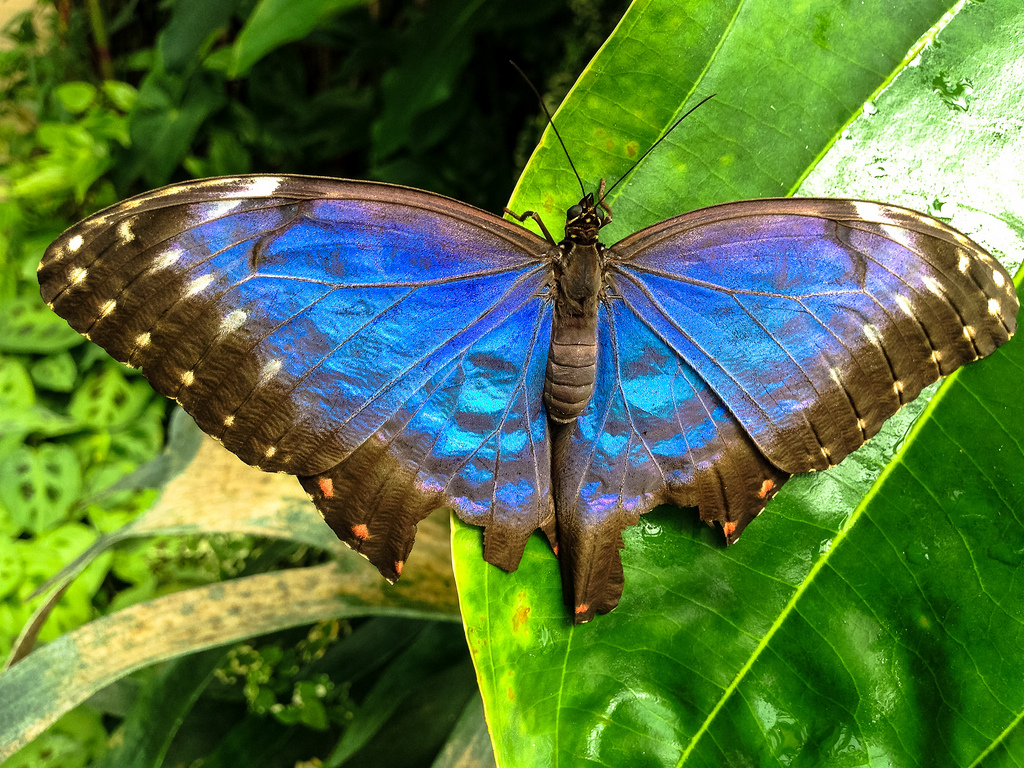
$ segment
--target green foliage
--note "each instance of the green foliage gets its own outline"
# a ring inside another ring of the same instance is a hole
[[[53,642],[98,616],[118,609],[126,616],[180,590],[215,589],[218,579],[247,572],[264,550],[251,535],[143,538],[109,549],[154,498],[144,486],[166,476],[166,461],[144,466],[162,447],[166,407],[134,373],[114,364],[39,302],[34,269],[44,248],[68,223],[135,191],[182,177],[260,171],[328,173],[415,184],[499,209],[533,139],[535,104],[505,62],[512,57],[536,78],[562,92],[617,19],[625,0],[577,2],[573,11],[545,0],[372,4],[335,0],[311,0],[301,3],[179,0],[166,4],[104,4],[110,23],[73,6],[66,16],[23,17],[7,29],[12,44],[0,52],[0,79],[7,89],[0,110],[0,529],[0,650],[6,653],[40,601],[28,595],[81,554],[81,568],[38,632],[39,641]],[[205,734],[206,765],[252,764],[270,754],[291,755],[288,765],[318,750],[334,763],[371,764],[378,755],[395,765],[430,762],[476,688],[460,630],[404,619],[321,625],[345,630],[298,643],[294,632],[252,644],[231,657],[241,708]],[[213,651],[199,651],[132,685],[116,686],[97,702],[124,720],[121,748],[99,765],[158,765],[164,753],[191,763],[174,740],[179,727],[203,731],[187,714],[210,697],[233,701]],[[95,713],[81,708],[66,716],[4,765],[83,765],[103,751],[104,729]],[[453,610],[450,576],[423,580],[426,598],[417,598],[415,576],[396,592],[399,612]],[[116,79],[98,79],[89,30],[109,47]],[[308,566],[324,556],[303,546],[260,567]],[[30,683],[17,694],[19,712],[36,711],[29,700],[43,689]],[[287,530],[322,533],[321,521],[298,525],[287,510]],[[404,726],[422,735],[411,742],[398,736]]]
[[[932,81],[934,90],[950,109],[962,112],[968,111],[971,96],[973,92],[973,85],[969,79],[965,78],[954,79],[945,71],[937,73]]]
[[[356,0],[305,0],[301,4],[264,0],[253,5],[227,0],[175,3],[152,48],[133,51],[122,58],[125,68],[141,72],[138,100],[130,118],[131,145],[120,153],[114,177],[122,193],[141,179],[150,188],[180,177],[182,168],[195,175],[243,174],[251,171],[305,173],[365,178],[414,185],[455,196],[491,209],[500,209],[516,176],[514,145],[525,113],[534,113],[533,97],[506,63],[512,57],[535,77],[559,81],[561,89],[614,23],[625,3],[620,0],[581,1],[574,16],[562,4],[539,0],[438,0],[423,9],[419,3],[370,4]],[[556,33],[569,42],[550,43]]]
[[[46,732],[15,756],[3,763],[4,768],[85,768],[105,753],[108,734],[102,722],[101,713],[88,707],[82,707],[65,715]]]
[[[246,73],[254,64],[285,43],[303,39],[326,19],[342,10],[367,4],[367,0],[261,0],[249,16],[231,51],[231,62],[228,73],[231,78],[236,78]]]
[[[352,719],[354,706],[348,699],[348,685],[336,685],[325,672],[308,672],[307,666],[323,657],[337,641],[341,631],[351,633],[351,627],[335,620],[314,625],[303,639],[295,643],[267,642],[257,648],[246,643],[230,650],[215,675],[223,686],[238,685],[250,711],[258,715],[270,715],[283,725],[300,724],[315,730],[326,730],[331,724],[346,725]]]
[[[74,451],[67,445],[44,444],[37,447],[25,446],[4,457],[0,463],[0,501],[4,504],[11,519],[19,529],[35,533],[46,531],[65,519],[78,499],[82,471]]]
[[[8,42],[0,52],[0,75],[6,91],[0,110],[0,531],[0,654],[6,655],[39,601],[30,594],[95,542],[100,534],[87,510],[102,509],[108,514],[138,514],[140,494],[92,500],[102,482],[111,483],[111,454],[124,460],[115,470],[118,478],[160,451],[166,407],[139,378],[121,387],[79,389],[100,377],[125,377],[41,303],[33,274],[44,247],[67,222],[58,217],[63,210],[73,214],[115,200],[113,185],[101,177],[112,167],[114,147],[123,148],[128,139],[128,115],[135,101],[135,87],[116,81],[97,84],[79,78],[89,75],[81,29],[75,20],[61,32],[49,24],[35,25],[26,17],[10,26]],[[85,765],[104,750],[107,736],[98,713],[83,709],[69,714],[6,765],[61,766]],[[38,631],[39,640],[50,641],[94,618],[109,597],[101,593],[110,573],[112,555],[97,557],[68,588]],[[99,452],[97,443],[111,447]]]
[[[39,637],[49,644],[0,676],[0,731],[13,744],[88,697],[120,726],[101,766],[220,765],[429,765],[459,718],[487,740],[474,700],[475,684],[447,573],[428,568],[448,553],[430,546],[423,524],[409,571],[394,590],[343,556],[324,562],[337,545],[291,483],[268,509],[246,494],[274,479],[200,475],[172,450],[147,465],[163,444],[165,407],[134,373],[112,363],[39,304],[33,271],[44,246],[67,223],[122,196],[189,175],[259,172],[304,172],[378,179],[430,188],[497,211],[535,140],[534,103],[504,63],[512,57],[557,101],[615,23],[626,3],[574,2],[571,9],[542,0],[401,2],[180,0],[165,4],[107,5],[115,80],[99,81],[76,9],[42,39],[25,23],[15,28],[15,47],[0,55],[10,97],[0,106],[0,528],[0,646],[5,651],[33,613],[29,593],[82,554]],[[627,533],[627,601],[586,628],[567,629],[555,562],[546,547],[532,541],[519,572],[508,577],[481,563],[479,530],[458,529],[456,554],[470,640],[502,764],[671,764],[680,759],[708,764],[824,764],[827,755],[867,763],[843,717],[855,711],[860,737],[888,724],[875,705],[905,702],[899,687],[950,671],[934,660],[961,647],[979,648],[985,680],[1007,706],[999,710],[951,672],[952,686],[914,688],[921,701],[956,700],[965,690],[986,718],[982,748],[966,738],[962,763],[1011,752],[1016,700],[994,662],[1014,660],[1013,647],[954,620],[952,602],[927,603],[971,571],[963,554],[985,553],[974,573],[1020,567],[1021,537],[1011,509],[994,532],[979,514],[920,538],[904,507],[925,519],[935,489],[956,500],[942,478],[973,472],[972,499],[997,497],[990,479],[1010,466],[974,442],[942,447],[941,456],[977,456],[995,471],[891,461],[891,444],[821,478],[809,496],[797,480],[738,548],[723,552],[705,532],[660,512]],[[615,193],[615,229],[619,235],[691,205],[791,190],[895,70],[911,44],[949,4],[914,1],[897,19],[817,2],[779,14],[773,3],[689,3],[650,1],[635,6],[559,114],[559,123],[586,178],[614,177],[668,124],[694,89],[720,93]],[[104,751],[105,734],[95,712],[77,708],[11,759],[9,765],[82,765]],[[554,232],[578,189],[548,137],[518,190],[519,207],[540,209]],[[949,114],[970,114],[972,82],[953,62],[919,84]],[[1012,577],[995,582],[1003,599],[971,626],[1019,614]],[[981,400],[1010,376],[991,361],[977,368],[997,378],[941,401]],[[929,448],[982,423],[970,417],[949,422],[933,417]],[[951,730],[913,730],[922,765]],[[168,478],[197,490],[181,499],[170,483],[155,508],[140,518],[155,492],[137,490]],[[892,580],[865,576],[864,564],[884,557]],[[888,479],[863,509],[858,505],[885,465]],[[892,677],[885,667],[893,658],[916,674]],[[909,615],[896,610],[907,594],[921,598]],[[996,435],[1008,417],[1000,416],[981,430]],[[910,716],[894,726],[903,735],[915,724]],[[892,630],[895,614],[916,620]],[[827,679],[832,698],[811,688]]]

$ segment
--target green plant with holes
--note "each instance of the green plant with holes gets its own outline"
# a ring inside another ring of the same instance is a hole
[[[103,531],[136,514],[147,503],[141,495],[105,493],[117,479],[152,458],[162,448],[165,406],[140,378],[111,362],[101,352],[54,318],[39,298],[33,273],[44,245],[64,224],[60,216],[70,217],[113,200],[117,194],[103,176],[110,168],[115,151],[127,143],[127,120],[136,96],[133,86],[112,80],[100,86],[65,78],[74,71],[67,65],[69,50],[45,46],[28,16],[8,27],[10,46],[0,54],[0,76],[7,86],[7,99],[0,106],[0,529],[5,535],[0,541],[0,652],[5,653],[35,604],[27,599],[40,585],[89,546]],[[39,635],[49,640],[97,615],[93,602],[116,557],[109,555],[94,562],[67,591]]]
[[[116,199],[112,185],[104,179],[116,150],[127,142],[127,117],[135,99],[135,88],[113,80],[100,87],[74,79],[67,48],[54,50],[41,42],[27,16],[8,28],[8,45],[0,53],[0,77],[7,93],[0,105],[0,654],[6,656],[40,600],[30,598],[39,587],[89,547],[102,534],[136,515],[149,504],[152,492],[109,493],[111,484],[153,457],[162,448],[165,408],[141,379],[117,365],[54,318],[39,298],[33,273],[42,249],[71,217]],[[102,585],[113,577],[129,589],[147,585],[131,578],[147,569],[131,565],[149,556],[119,551],[98,557],[71,583],[39,631],[39,639],[46,642],[93,619],[108,600]],[[64,716],[53,728],[4,766],[81,766],[104,751],[108,735],[98,712],[81,708]]]

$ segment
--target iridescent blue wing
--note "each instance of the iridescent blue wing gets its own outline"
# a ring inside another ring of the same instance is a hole
[[[700,210],[650,227],[608,249],[597,394],[573,432],[565,494],[559,491],[559,540],[578,620],[614,607],[621,591],[620,531],[654,506],[665,501],[700,507],[702,519],[720,522],[732,543],[789,474],[827,468],[864,443],[900,407],[941,376],[996,349],[1015,331],[1018,304],[1008,273],[979,246],[941,222],[902,208],[858,201],[792,198],[738,202]],[[566,546],[569,534],[581,542]]]
[[[861,201],[789,198],[742,202],[712,207],[650,227],[615,246],[611,267],[615,289],[644,321],[685,358],[720,397],[772,463],[790,473],[824,469],[835,464],[877,432],[884,421],[938,378],[993,351],[1014,333],[1019,306],[1009,275],[989,254],[962,234],[932,218],[902,208]]]
[[[412,546],[416,523],[437,506],[452,506],[464,520],[486,527],[486,559],[508,570],[516,566],[530,532],[552,526],[549,452],[541,396],[551,304],[543,298],[553,247],[522,228],[467,205],[424,192],[387,185],[312,178],[256,177],[205,180],[177,185],[127,200],[76,225],[49,247],[38,273],[44,299],[62,316],[121,361],[140,367],[157,390],[177,400],[200,426],[251,465],[297,475],[339,537],[367,556],[390,580],[397,578]]]
[[[639,515],[662,503],[697,507],[705,522],[720,522],[731,543],[790,476],[769,463],[722,401],[689,364],[622,300],[605,301],[599,310],[600,333],[595,396],[572,428],[562,476],[567,487],[557,498],[559,505],[557,533],[563,580],[577,623],[615,608],[621,595],[624,578],[618,552],[622,547],[621,530],[637,523]]]

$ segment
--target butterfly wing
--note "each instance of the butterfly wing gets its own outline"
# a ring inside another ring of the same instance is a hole
[[[560,494],[558,532],[565,580],[578,622],[615,607],[621,594],[620,532],[659,503],[699,506],[702,519],[721,523],[729,543],[733,542],[791,474],[830,467],[875,434],[888,417],[940,376],[997,348],[1015,331],[1018,305],[1009,276],[983,249],[942,223],[908,210],[862,201],[792,199],[743,201],[700,210],[645,229],[607,250],[606,292],[601,310],[599,376],[595,397],[573,431],[561,477],[567,492]]]
[[[416,523],[437,506],[452,506],[465,520],[486,527],[487,559],[507,569],[515,568],[530,532],[551,525],[548,444],[540,397],[551,308],[541,295],[549,274],[550,245],[523,229],[477,209],[436,195],[390,185],[301,177],[258,176],[212,179],[176,185],[128,200],[75,225],[49,247],[38,272],[43,298],[74,327],[124,362],[139,367],[158,391],[177,400],[203,428],[248,463],[297,475],[340,537],[369,558],[387,578],[397,578],[412,546]]]
[[[559,497],[558,538],[563,581],[577,624],[616,607],[623,588],[623,573],[618,550],[622,548],[621,530],[638,522],[639,515],[662,503],[698,507],[703,520],[722,524],[729,542],[734,541],[789,477],[766,459],[721,400],[683,358],[622,300],[605,301],[599,309],[600,328],[597,384],[593,399],[571,430],[560,479],[566,490]]]
[[[611,259],[612,283],[622,299],[708,383],[772,463],[790,474],[831,467],[876,433],[884,421],[938,378],[993,351],[1014,333],[1019,306],[1009,274],[986,252],[962,234],[932,218],[902,208],[861,201],[789,198],[747,201],[711,207],[657,224],[617,244]]]

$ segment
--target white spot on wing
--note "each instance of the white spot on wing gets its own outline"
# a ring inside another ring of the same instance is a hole
[[[282,367],[282,361],[279,359],[272,359],[265,363],[261,372],[261,379],[264,380],[272,378],[278,374]]]
[[[283,181],[280,177],[265,176],[252,178],[243,188],[244,193],[248,196],[255,197],[269,197],[279,188]]]
[[[937,350],[933,350],[931,357],[932,361],[937,365],[941,362],[941,353]]]
[[[87,274],[87,270],[80,267],[75,267],[69,274],[69,280],[71,285],[74,286],[80,285],[86,278]]]
[[[881,215],[881,208],[876,204],[859,200],[848,201],[853,207],[857,217],[870,222],[885,222],[885,217]]]
[[[903,390],[903,385],[900,380],[896,380],[893,385],[893,390],[897,395],[902,394]]]
[[[199,293],[209,286],[213,282],[214,278],[212,274],[206,274],[195,279],[189,284],[184,296],[189,297]]]
[[[100,317],[103,318],[108,316],[113,313],[117,305],[115,300],[108,300],[101,308],[100,313]]]
[[[247,313],[242,310],[234,310],[225,316],[221,324],[220,332],[225,333],[229,333],[236,330],[244,324],[247,318]]]
[[[132,230],[132,219],[125,219],[118,225],[117,230],[118,235],[123,242],[130,242],[135,239],[135,234]]]
[[[971,262],[969,257],[964,253],[959,253],[958,265],[959,271],[964,274],[966,274],[969,268]]]
[[[859,418],[857,422],[858,428],[863,432],[867,431],[866,430],[866,422],[861,418]]]
[[[993,298],[988,300],[988,311],[993,315],[997,315],[1001,314],[1001,308],[998,300]]]
[[[226,427],[230,427],[234,424],[235,420],[235,415],[229,415],[223,419],[223,425]]]
[[[67,246],[67,250],[72,253],[76,252],[80,249],[84,242],[84,238],[80,235],[75,235],[68,241]]]
[[[207,221],[222,217],[232,212],[242,204],[243,199],[226,199],[214,201],[204,204],[202,210],[201,219]]]
[[[886,235],[894,242],[909,247],[912,243],[912,233],[902,227],[891,224],[882,224],[880,227],[881,231]]]
[[[195,378],[194,371],[190,370],[183,373],[181,379],[181,383],[185,386],[191,386],[194,382]]]
[[[937,282],[931,277],[926,275],[922,278],[922,282],[928,290],[937,296],[942,296],[943,294],[941,289]]]
[[[835,367],[829,369],[829,375],[833,382],[842,387],[843,383],[840,371]]]
[[[269,446],[265,452],[264,458],[268,459],[273,457],[277,451],[275,446]]]
[[[966,338],[973,340],[975,337],[975,329],[970,325],[965,325],[963,332]]]
[[[153,268],[157,270],[165,269],[175,264],[181,257],[184,253],[182,249],[177,248],[173,248],[153,260]]]
[[[148,331],[144,333],[140,334],[136,337],[135,341],[138,346],[143,348],[149,346],[151,339],[151,335]]]
[[[997,287],[1003,287],[1005,283],[1005,279],[1003,273],[999,270],[993,270],[993,281]]]
[[[870,342],[881,345],[881,338],[877,328],[869,322],[862,327],[863,332]]]
[[[906,314],[910,316],[913,316],[911,304],[909,300],[904,296],[900,294],[896,294],[895,300],[900,309]]]

